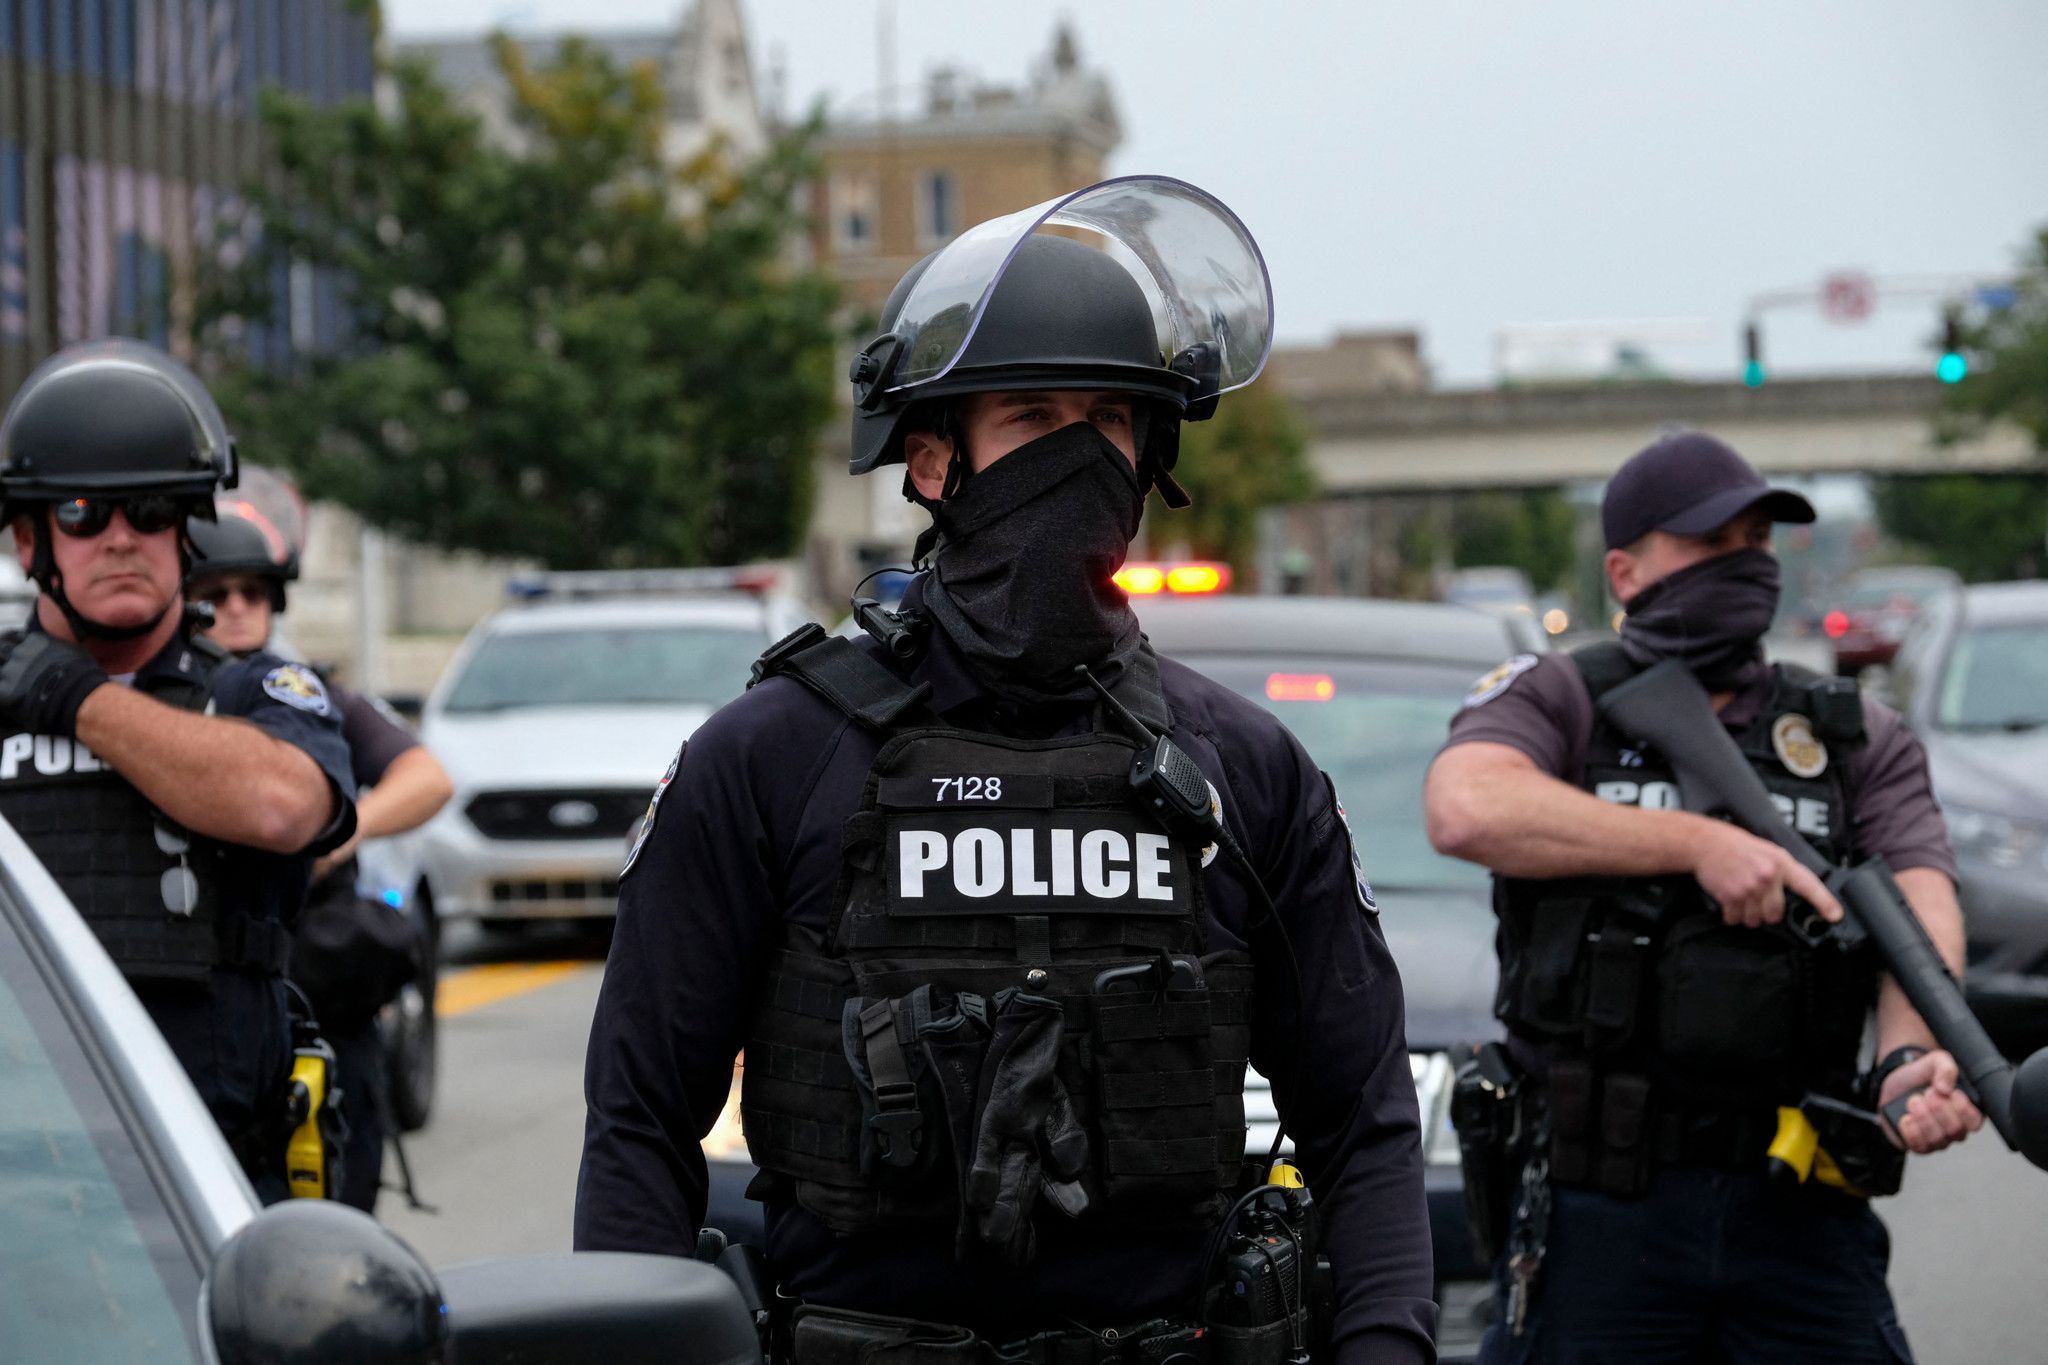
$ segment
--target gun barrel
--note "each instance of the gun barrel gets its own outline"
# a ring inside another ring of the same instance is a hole
[[[1844,870],[1828,864],[1781,816],[1753,768],[1715,717],[1705,690],[1681,662],[1666,660],[1602,696],[1598,708],[1627,735],[1659,752],[1679,775],[1681,788],[1703,792],[1745,829],[1784,848],[1808,870],[1823,878],[1871,939],[1888,969],[1942,1046],[1954,1056],[1975,1100],[2010,1147],[2024,1149],[2012,1115],[2013,1071],[1967,1006],[1962,992],[1886,867],[1879,861]]]

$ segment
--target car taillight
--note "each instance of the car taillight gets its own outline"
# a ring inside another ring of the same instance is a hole
[[[1330,701],[1335,695],[1335,680],[1328,674],[1272,673],[1266,681],[1266,694],[1269,699],[1277,701]]]
[[[1847,633],[1850,625],[1850,619],[1846,612],[1836,609],[1825,614],[1822,621],[1822,630],[1831,639],[1839,639]]]
[[[1166,573],[1159,565],[1145,563],[1134,563],[1123,566],[1113,577],[1113,581],[1129,595],[1150,595],[1160,593],[1166,585]]]
[[[1220,563],[1187,563],[1171,566],[1166,573],[1168,590],[1176,594],[1196,595],[1216,593],[1228,586],[1230,579],[1228,566]]]
[[[1226,590],[1231,582],[1230,566],[1219,562],[1192,561],[1172,563],[1135,562],[1127,564],[1113,576],[1113,581],[1129,595],[1154,595],[1162,592],[1186,596],[1214,594]]]

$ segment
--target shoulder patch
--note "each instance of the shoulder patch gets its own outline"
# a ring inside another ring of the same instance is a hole
[[[666,770],[656,786],[631,842],[620,875],[621,879],[632,870],[655,825],[659,806],[666,791],[676,776],[687,745],[687,740],[677,750]]]
[[[1329,775],[1325,772],[1324,777],[1337,815],[1344,828],[1355,885],[1354,889],[1361,909],[1374,915],[1379,915],[1379,908],[1357,848],[1355,834],[1349,822],[1348,815]]]
[[[262,689],[270,697],[285,704],[318,716],[329,716],[333,710],[330,697],[324,685],[311,669],[298,664],[285,664],[271,669],[263,678]]]
[[[1539,656],[1532,654],[1520,654],[1509,659],[1488,672],[1474,683],[1462,705],[1467,708],[1484,704],[1507,690],[1516,679],[1539,663]]]

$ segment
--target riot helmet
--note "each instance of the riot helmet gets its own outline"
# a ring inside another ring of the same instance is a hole
[[[187,515],[211,518],[214,490],[236,483],[235,447],[218,408],[196,376],[161,349],[125,338],[68,345],[30,374],[0,420],[0,513],[9,518],[59,504],[156,495],[190,502]],[[41,590],[51,596],[78,638],[131,639],[149,633],[163,617],[120,628],[84,618],[71,603],[55,565],[50,524],[38,524],[31,573]]]
[[[0,423],[0,495],[11,505],[97,495],[156,493],[210,500],[215,488],[236,485],[235,449],[217,405],[193,373],[161,349],[130,339],[111,339],[68,346],[45,361],[23,384]]]
[[[186,527],[194,555],[186,576],[188,588],[208,579],[239,574],[257,578],[266,583],[274,612],[283,613],[287,605],[285,584],[298,578],[306,531],[305,501],[289,477],[271,466],[244,465],[237,488],[215,498],[211,521],[195,517]]]
[[[991,390],[1107,388],[1132,393],[1142,409],[1140,467],[1172,506],[1188,501],[1170,475],[1178,454],[1180,422],[1212,416],[1219,396],[1250,383],[1264,366],[1272,338],[1272,290],[1257,244],[1229,208],[1193,185],[1161,176],[1120,177],[977,226],[912,267],[884,304],[881,333],[856,356],[851,371],[855,403],[850,471],[857,475],[901,460],[908,419],[933,401]]]
[[[259,579],[267,586],[273,610],[281,614],[286,608],[286,583],[297,579],[299,572],[297,555],[274,528],[270,528],[250,504],[244,502],[221,505],[213,521],[195,517],[187,522],[187,532],[193,552],[186,582],[192,589],[210,579],[242,574]]]

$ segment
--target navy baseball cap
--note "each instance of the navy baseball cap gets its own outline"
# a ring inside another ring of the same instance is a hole
[[[1663,436],[1631,457],[1608,482],[1602,502],[1602,523],[1607,549],[1625,548],[1655,529],[1679,535],[1699,535],[1716,529],[1752,506],[1762,504],[1775,523],[1813,523],[1817,516],[1810,502],[1797,492],[1768,485],[1758,471],[1727,444],[1703,432],[1689,431]]]

